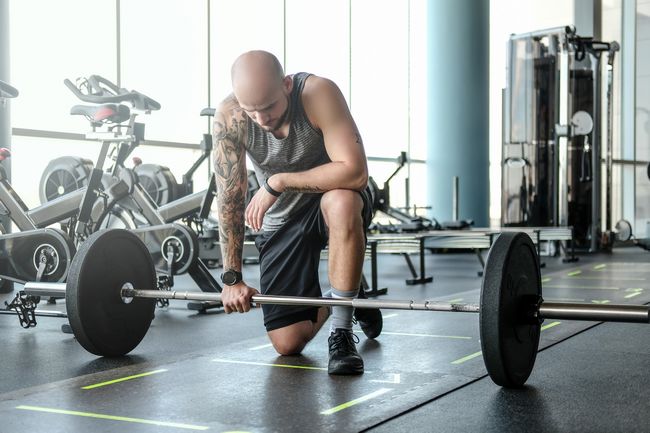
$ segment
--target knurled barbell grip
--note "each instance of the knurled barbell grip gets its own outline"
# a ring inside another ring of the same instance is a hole
[[[321,306],[346,306],[358,308],[437,311],[462,312],[471,312],[476,313],[480,310],[477,304],[454,304],[426,301],[400,300],[379,300],[361,299],[315,298],[291,296],[255,295],[251,298],[253,303],[261,304],[298,305]],[[122,288],[122,295],[125,299],[134,297],[159,299],[163,298],[196,301],[210,301],[221,302],[221,295],[217,293],[191,292],[144,290],[138,290],[126,287]]]

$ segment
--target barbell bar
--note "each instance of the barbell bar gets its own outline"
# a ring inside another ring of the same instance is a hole
[[[349,299],[319,298],[290,296],[264,295],[253,295],[252,303],[261,305],[266,304],[297,306],[338,306],[368,309],[381,309],[450,312],[480,313],[480,305],[469,303],[447,303],[435,301],[397,300]],[[650,306],[625,304],[599,304],[560,302],[544,302],[539,305],[536,316],[533,309],[533,317],[537,317],[542,320],[547,319],[554,319],[640,323],[650,323]],[[127,286],[122,288],[121,296],[127,300],[131,298],[140,298],[221,302],[221,294],[190,291],[139,290]]]
[[[504,232],[497,237],[489,251],[482,282],[480,304],[448,303],[433,301],[312,298],[268,295],[254,295],[251,301],[256,304],[278,304],[296,307],[343,306],[363,308],[478,313],[480,337],[483,358],[489,375],[496,384],[506,387],[522,387],[532,371],[539,346],[541,324],[544,319],[554,319],[650,323],[650,307],[645,305],[617,304],[597,304],[542,301],[541,276],[536,248],[528,235],[524,233]],[[144,289],[156,287],[156,274],[152,260],[146,247],[136,235],[120,228],[95,232],[81,245],[72,262],[66,283],[28,282],[23,290],[28,294],[39,296],[65,296],[68,316],[73,333],[81,345],[90,352],[102,356],[122,356],[134,349],[144,337],[154,316],[156,299],[168,299],[221,302],[220,293],[168,291]]]
[[[320,298],[291,296],[263,295],[252,296],[252,304],[269,304],[295,306],[338,306],[368,309],[381,309],[450,312],[480,313],[480,305],[469,303],[446,303],[437,301],[397,300],[392,300]],[[644,305],[622,304],[596,304],[569,302],[549,302],[543,301],[538,308],[536,317],[542,320],[553,319],[639,323],[650,323],[650,306]],[[121,289],[121,296],[126,304],[130,302],[130,298],[141,298],[217,302],[221,303],[221,294],[191,291],[174,291],[146,290],[134,289],[128,283]],[[25,286],[25,293],[32,296],[53,297],[64,297],[66,283],[29,282]]]

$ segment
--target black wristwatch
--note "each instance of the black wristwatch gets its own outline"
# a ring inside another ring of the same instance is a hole
[[[231,269],[227,270],[221,274],[221,280],[223,284],[230,286],[232,286],[242,281],[242,273],[235,270]]]

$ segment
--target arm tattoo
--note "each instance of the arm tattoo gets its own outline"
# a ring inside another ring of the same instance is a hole
[[[231,268],[240,269],[242,262],[242,256],[245,226],[244,219],[247,179],[245,160],[245,151],[246,121],[233,110],[229,120],[223,113],[216,112],[214,123],[214,140],[216,144],[214,154],[214,161],[215,177],[217,188],[217,201],[218,207],[220,240],[224,269]]]
[[[325,190],[319,187],[312,185],[303,185],[305,186],[295,187],[289,187],[285,188],[284,192],[290,192],[311,193],[320,193],[325,192]]]

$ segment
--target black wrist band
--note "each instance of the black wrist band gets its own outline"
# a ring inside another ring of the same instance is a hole
[[[268,180],[269,179],[265,179],[264,184],[264,188],[272,195],[276,197],[279,197],[282,193],[275,190],[269,185]]]

